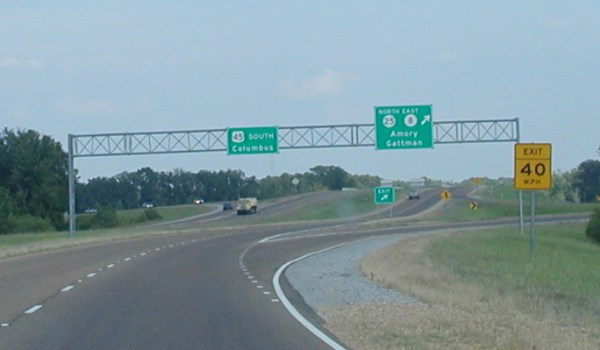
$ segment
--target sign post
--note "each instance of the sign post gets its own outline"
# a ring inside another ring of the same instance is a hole
[[[419,105],[417,106],[405,106],[375,107],[375,132],[376,140],[375,144],[377,150],[402,149],[427,148],[433,148],[433,131],[432,122],[431,105]]]
[[[227,155],[253,154],[261,154],[278,153],[279,149],[278,144],[278,131],[277,127],[250,127],[246,128],[227,128]]]
[[[515,157],[514,164],[514,188],[518,190],[530,190],[531,216],[529,241],[530,259],[534,255],[536,243],[535,240],[535,190],[546,190],[550,189],[552,185],[551,176],[551,144],[545,143],[516,143],[514,153]]]

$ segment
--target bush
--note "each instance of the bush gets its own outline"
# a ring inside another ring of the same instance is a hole
[[[585,231],[586,236],[591,238],[598,242],[600,242],[600,207],[594,210],[586,228],[586,233]]]
[[[14,218],[13,224],[13,228],[12,232],[19,233],[27,233],[50,232],[55,231],[55,229],[49,221],[41,218],[28,215],[22,215]]]
[[[90,230],[115,227],[119,226],[119,219],[117,216],[117,212],[112,208],[102,208],[92,215],[88,214],[82,215],[77,215],[77,230]]]
[[[85,215],[78,215],[76,221],[76,229],[79,230],[89,230],[97,227],[93,226],[96,225],[95,215],[91,215],[87,214]]]
[[[111,228],[119,226],[119,220],[115,209],[111,208],[101,208],[94,216],[95,221],[98,226],[96,227],[105,228]]]
[[[119,225],[119,221],[116,212],[113,208],[102,208],[92,215],[87,214],[85,215],[79,215],[77,218],[77,229],[82,230],[109,228],[117,227]]]
[[[158,211],[156,209],[152,208],[147,208],[149,209],[145,209],[141,217],[140,218],[140,222],[144,222],[149,221],[158,220],[162,219],[162,217]]]
[[[0,213],[0,234],[7,234],[13,232],[15,228],[16,224],[14,218],[11,216]]]

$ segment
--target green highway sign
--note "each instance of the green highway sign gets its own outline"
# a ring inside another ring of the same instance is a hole
[[[227,128],[227,155],[252,154],[259,154],[278,153],[278,131],[277,127],[249,127],[245,128]]]
[[[374,196],[374,203],[377,204],[390,204],[394,203],[395,199],[395,192],[394,187],[375,187],[373,192]]]
[[[420,105],[418,106],[399,106],[375,107],[375,124],[376,150],[401,149],[426,148],[433,148],[432,105]]]

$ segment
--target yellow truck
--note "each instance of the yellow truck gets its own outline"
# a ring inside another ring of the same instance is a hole
[[[240,198],[237,203],[236,208],[237,213],[238,215],[245,214],[255,214],[257,211],[257,198],[253,197],[246,197],[244,198]]]

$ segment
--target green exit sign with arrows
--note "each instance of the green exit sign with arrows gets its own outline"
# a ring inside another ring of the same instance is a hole
[[[432,105],[418,105],[416,106],[399,106],[375,107],[375,122],[376,150],[402,149],[427,148],[433,148]]]
[[[394,187],[375,187],[374,190],[374,200],[375,204],[390,204],[394,203],[395,199],[395,192]]]

